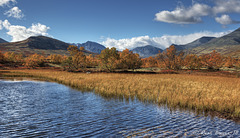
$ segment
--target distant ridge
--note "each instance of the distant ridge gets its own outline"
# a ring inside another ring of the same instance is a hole
[[[30,37],[26,40],[25,40],[29,48],[38,49],[53,50],[67,50],[67,49],[69,45],[69,44],[66,43],[59,40],[44,36],[36,36],[38,37],[33,36],[35,37]]]
[[[0,43],[9,43],[7,41],[1,38],[0,39]]]
[[[162,52],[163,50],[159,48],[149,45],[145,45],[147,46],[137,47],[131,50],[132,51],[135,53],[137,53],[141,56],[140,57],[144,58],[152,56],[154,56],[160,52],[158,51]]]
[[[213,39],[215,39],[215,37],[209,37],[203,36],[205,37],[202,37],[198,39],[194,40],[194,41],[184,45],[177,45],[173,44],[178,51],[180,51],[194,48],[202,45],[207,43]]]
[[[200,55],[203,54],[209,53],[215,50],[220,53],[224,55],[239,56],[240,56],[240,28],[238,28],[238,29],[228,34],[218,38],[213,39],[206,43],[192,49],[190,52],[196,54]]]
[[[106,47],[98,43],[90,41],[88,41],[85,43],[76,45],[79,47],[84,47],[86,51],[87,50],[90,51],[94,53],[100,54],[102,50],[106,49]]]
[[[32,36],[34,37],[30,37],[27,39],[22,41],[16,42],[4,43],[0,43],[0,50],[5,52],[8,51],[19,53],[23,53],[21,54],[26,55],[37,53],[38,54],[43,54],[47,55],[54,54],[69,55],[69,53],[67,50],[67,49],[69,46],[70,45],[62,41],[48,37],[44,36]],[[86,51],[86,54],[90,54],[92,52]]]
[[[238,28],[238,29],[228,34],[218,38],[214,39],[210,41],[204,45],[201,45],[206,47],[211,46],[218,46],[233,45],[240,45],[240,28]]]

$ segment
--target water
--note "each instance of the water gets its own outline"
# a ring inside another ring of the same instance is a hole
[[[240,125],[232,121],[218,118],[206,117],[189,112],[177,110],[173,111],[170,110],[166,107],[143,103],[136,100],[130,101],[115,99],[106,99],[92,92],[81,92],[60,84],[48,82],[26,81],[10,81],[0,80],[0,137],[84,137],[90,137],[94,136],[109,137],[146,136],[163,137],[182,137],[187,136],[214,137],[240,137]]]

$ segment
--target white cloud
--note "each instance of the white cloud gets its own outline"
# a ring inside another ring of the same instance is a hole
[[[182,7],[178,7],[173,11],[162,11],[156,14],[155,16],[156,16],[155,20],[169,23],[184,24],[189,24],[202,22],[201,17],[202,16],[207,16],[211,10],[210,6],[203,4],[195,3],[192,7],[186,8],[183,5]]]
[[[21,10],[17,7],[14,7],[12,8],[3,14],[6,15],[9,17],[13,17],[19,19],[20,19],[24,17],[24,15]]]
[[[231,32],[232,31],[222,32],[214,32],[204,31],[202,32],[194,33],[186,35],[166,35],[159,37],[152,37],[152,38],[148,36],[132,37],[134,38],[120,39],[118,40],[110,38],[108,38],[104,41],[100,43],[104,45],[107,47],[112,48],[110,47],[115,47],[119,50],[123,50],[127,48],[130,49],[132,49],[136,47],[148,45],[152,45],[159,48],[164,49],[168,47],[172,44],[186,44],[191,42],[195,40],[204,36],[219,37],[227,34]]]
[[[8,5],[10,2],[16,3],[16,0],[0,0],[0,6]]]
[[[240,1],[238,0],[215,0],[215,4],[217,4],[213,7],[213,11],[215,14],[222,13],[240,13]]]
[[[24,40],[31,36],[40,36],[38,35],[48,36],[48,35],[47,31],[51,28],[41,24],[40,23],[34,24],[32,24],[32,26],[28,28],[27,28],[24,26],[15,25],[11,25],[8,20],[4,20],[6,21],[1,21],[1,25],[7,30],[9,31],[6,33],[12,37],[12,42]]]
[[[2,30],[3,29],[2,20],[0,20],[0,30]]]
[[[224,19],[225,26],[226,25],[228,24],[232,24],[231,20],[229,16],[230,15],[220,17],[215,17],[218,14],[233,13],[240,13],[240,0],[214,0],[214,6],[211,7],[211,6],[205,4],[195,3],[191,6],[187,8],[183,7],[185,6],[177,7],[175,10],[171,11],[161,11],[155,14],[155,20],[157,21],[169,23],[182,24],[194,24],[202,22],[202,17],[207,16],[214,17],[215,18],[217,22],[222,24]],[[226,17],[228,16],[228,22],[225,20],[227,20]]]
[[[4,20],[2,23],[2,25],[5,29],[9,30],[9,28],[11,25],[8,20]]]
[[[221,17],[217,17],[215,18],[216,22],[217,22],[223,25],[233,24],[240,23],[239,21],[235,21],[231,19],[229,15],[224,15],[226,14],[222,15]]]

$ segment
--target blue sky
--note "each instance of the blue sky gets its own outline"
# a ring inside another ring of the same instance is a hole
[[[0,37],[8,41],[17,41],[25,39],[32,35],[47,35],[66,42],[82,43],[88,41],[93,41],[101,43],[109,47],[116,47],[121,50],[125,48],[132,48],[149,44],[162,48],[167,47],[170,43],[182,44],[187,43],[202,36],[220,36],[238,28],[240,19],[240,0],[181,0],[120,0],[0,0],[0,18],[1,22],[0,29]]]

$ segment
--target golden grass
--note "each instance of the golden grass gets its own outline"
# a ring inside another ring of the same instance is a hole
[[[164,103],[171,107],[181,107],[185,108],[196,109],[200,111],[215,111],[226,115],[233,118],[240,118],[240,78],[231,78],[211,76],[199,76],[179,74],[128,74],[106,73],[92,73],[88,74],[84,73],[73,73],[60,71],[46,70],[16,70],[11,72],[20,75],[40,78],[44,78],[50,80],[84,90],[95,90],[96,93],[106,96],[116,96],[133,97],[135,96],[139,99],[143,101],[149,101],[161,104]]]

